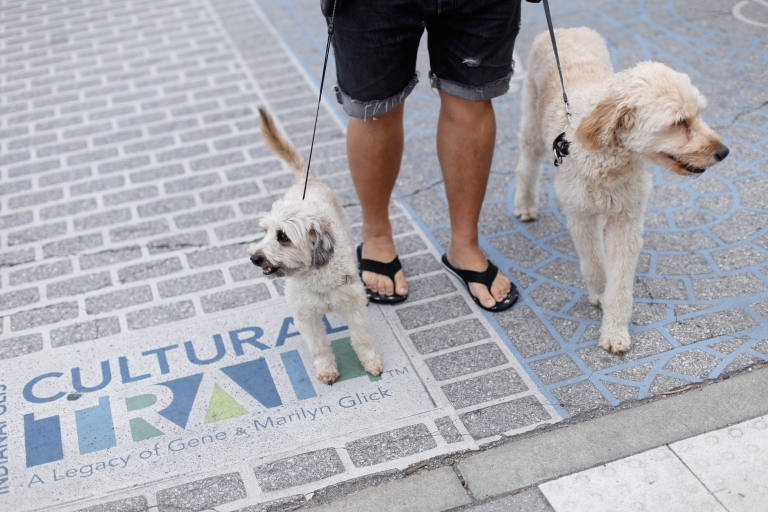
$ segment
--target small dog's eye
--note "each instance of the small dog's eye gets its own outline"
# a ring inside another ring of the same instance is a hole
[[[278,232],[277,230],[277,240],[281,243],[286,243],[290,242],[290,240],[283,231],[279,230]]]
[[[687,120],[683,119],[679,120],[675,123],[675,126],[688,128],[688,124]]]

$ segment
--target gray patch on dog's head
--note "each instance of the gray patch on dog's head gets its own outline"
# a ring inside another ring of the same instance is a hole
[[[312,252],[313,265],[317,268],[327,265],[333,256],[334,252],[335,239],[330,231],[327,227],[323,227],[319,222],[314,222],[311,229],[310,234],[314,241]]]

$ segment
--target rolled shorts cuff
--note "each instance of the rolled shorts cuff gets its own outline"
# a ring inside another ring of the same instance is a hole
[[[392,110],[402,104],[415,87],[419,81],[419,73],[417,72],[405,88],[400,92],[386,99],[379,100],[363,101],[356,100],[352,98],[337,84],[333,88],[335,92],[338,103],[341,104],[343,109],[349,116],[362,119],[374,117],[382,115]]]
[[[472,101],[488,100],[505,94],[509,89],[509,84],[515,70],[511,70],[506,76],[498,80],[479,86],[470,86],[438,77],[430,70],[429,77],[431,87],[460,98]]]

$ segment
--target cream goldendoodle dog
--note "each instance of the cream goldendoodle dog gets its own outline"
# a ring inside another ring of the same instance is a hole
[[[632,313],[632,289],[636,264],[642,244],[643,218],[653,179],[645,169],[645,162],[651,162],[680,175],[697,176],[727,156],[728,149],[699,115],[707,102],[685,74],[676,72],[661,63],[643,62],[623,72],[613,74],[607,45],[597,33],[587,28],[555,30],[561,53],[562,71],[572,113],[570,124],[566,120],[556,65],[547,33],[540,34],[533,43],[522,93],[523,111],[519,137],[521,154],[516,173],[517,179],[513,212],[524,221],[537,219],[538,213],[539,180],[543,157],[551,154],[553,142],[562,131],[570,145],[556,176],[555,187],[580,259],[580,267],[588,288],[590,302],[604,310],[599,346],[611,352],[622,353],[630,348],[629,324]]]
[[[275,201],[270,212],[265,214],[260,223],[266,233],[263,239],[247,248],[251,261],[262,268],[263,274],[272,278],[285,276],[285,296],[293,312],[295,324],[308,343],[319,379],[328,384],[333,383],[339,376],[335,359],[327,338],[322,316],[331,311],[337,311],[345,317],[351,333],[351,344],[366,371],[377,376],[383,371],[382,362],[370,331],[366,308],[368,300],[359,275],[347,216],[330,189],[310,176],[306,188],[306,199],[302,200],[306,168],[304,160],[295,148],[280,135],[271,117],[264,109],[260,108],[262,134],[268,147],[288,163],[296,175],[297,183],[288,190],[282,199]]]

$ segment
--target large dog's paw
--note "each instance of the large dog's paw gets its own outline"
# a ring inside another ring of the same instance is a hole
[[[523,204],[526,201],[515,201],[515,205],[514,212],[515,216],[519,217],[521,221],[532,221],[538,219],[538,209],[535,205]]]
[[[598,345],[601,348],[611,353],[618,354],[623,354],[629,350],[631,343],[631,339],[628,332],[603,332],[600,337]]]
[[[331,385],[337,380],[340,375],[336,369],[331,371],[317,371],[317,378],[326,384]]]
[[[589,300],[590,304],[598,308],[601,308],[602,300],[602,295],[600,294],[590,294],[589,296]]]
[[[526,190],[522,189],[516,189],[514,200],[514,212],[515,216],[519,217],[521,221],[530,221],[538,219],[538,206],[536,198]]]

